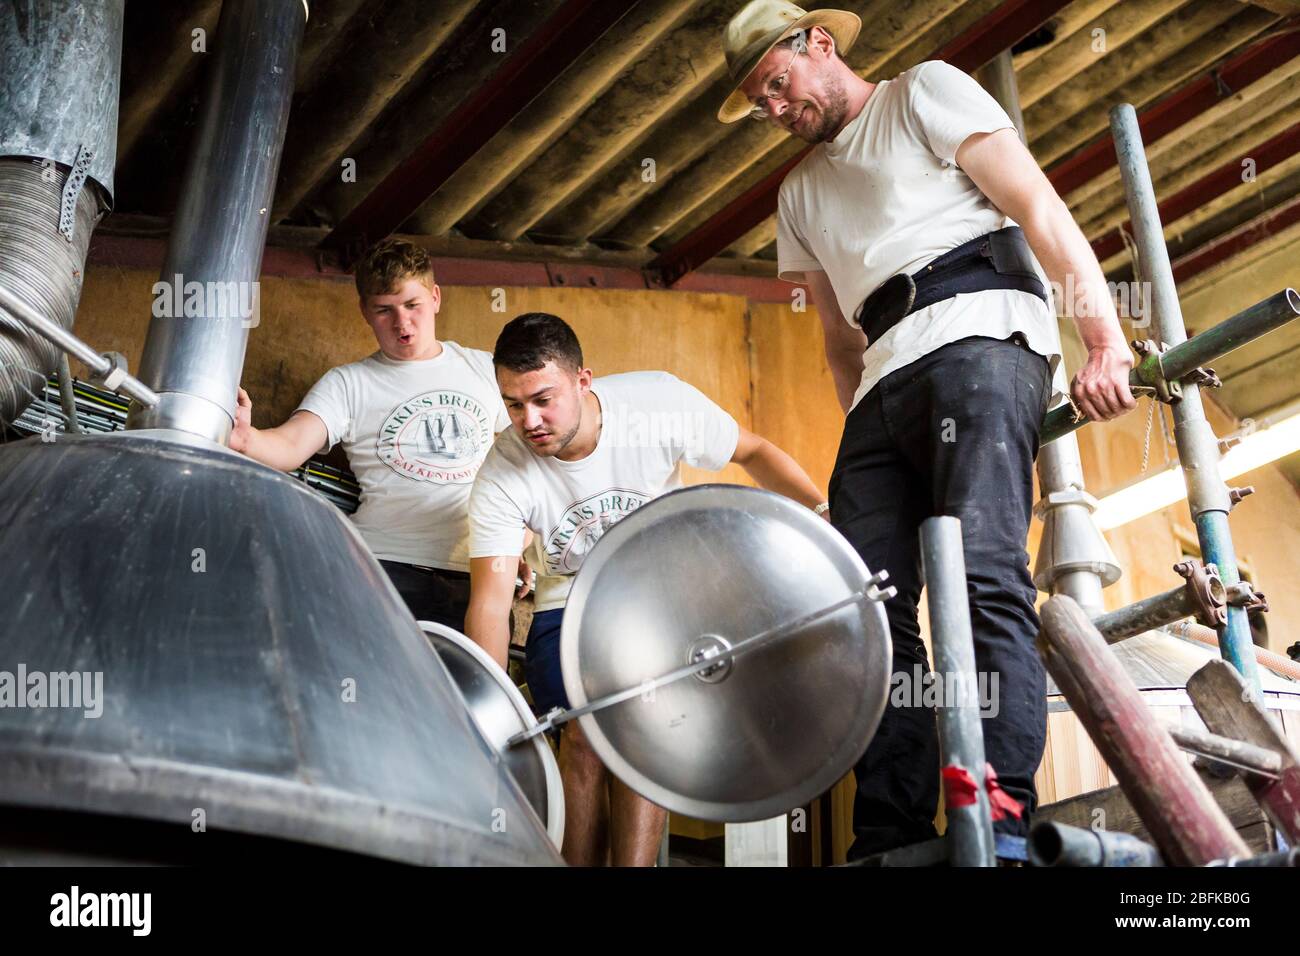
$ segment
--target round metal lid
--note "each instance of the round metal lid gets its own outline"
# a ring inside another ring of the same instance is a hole
[[[639,508],[605,533],[585,559],[568,598],[561,636],[561,665],[567,694],[574,709],[609,693],[643,684],[690,662],[694,652],[731,645],[850,597],[867,586],[870,573],[849,543],[824,520],[786,497],[742,486],[704,485],[672,492]],[[892,651],[883,607],[867,598],[742,655],[715,672],[685,678],[578,719],[590,743],[607,767],[630,787],[666,809],[701,819],[738,822],[769,818],[817,797],[841,778],[864,751],[876,729],[887,700]]]
[[[419,625],[464,698],[473,719],[486,740],[499,754],[519,785],[529,803],[544,822],[549,836],[556,847],[562,846],[565,821],[563,787],[557,763],[544,737],[537,736],[518,746],[507,746],[506,741],[515,734],[531,729],[538,723],[527,702],[508,676],[485,651],[466,636],[440,623],[420,620]]]

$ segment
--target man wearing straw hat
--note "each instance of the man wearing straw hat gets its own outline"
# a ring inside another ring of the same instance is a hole
[[[1135,406],[1127,384],[1132,361],[1099,265],[1081,231],[1023,144],[1006,112],[965,73],[941,61],[924,62],[892,79],[868,83],[843,61],[862,25],[854,13],[827,9],[809,12],[782,0],[753,0],[730,21],[724,32],[725,57],[735,87],[717,114],[722,123],[751,118],[775,125],[814,146],[781,184],[777,238],[779,276],[809,286],[821,318],[826,354],[846,423],[830,485],[831,519],[873,570],[887,569],[899,595],[886,604],[894,646],[894,691],[877,733],[856,768],[853,858],[933,837],[940,778],[934,710],[914,702],[934,699],[906,686],[918,675],[931,682],[916,615],[921,588],[918,530],[925,517],[944,513],[961,518],[978,671],[996,693],[983,704],[985,752],[1002,788],[1031,813],[1036,803],[1033,780],[1045,739],[1045,675],[1033,643],[1039,625],[1025,544],[1031,514],[1033,463],[1061,352],[1056,322],[1035,256],[1055,290],[1068,290],[1061,307],[1073,317],[1089,356],[1069,388],[1076,405],[1095,420],[1111,419]],[[1008,811],[995,829],[1023,834],[1028,814]]]

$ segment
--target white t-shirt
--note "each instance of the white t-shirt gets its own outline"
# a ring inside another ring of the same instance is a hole
[[[648,501],[681,486],[679,462],[715,472],[725,466],[734,455],[739,436],[738,422],[697,389],[666,372],[636,372],[597,378],[591,387],[601,407],[601,430],[595,450],[580,461],[537,456],[513,428],[500,435],[479,472],[470,500],[471,558],[518,555],[526,527],[536,535],[527,560],[537,574],[535,611],[564,607],[573,579],[584,557],[609,527]]]
[[[928,61],[876,86],[861,112],[830,142],[817,145],[783,181],[778,197],[778,274],[789,281],[803,281],[805,272],[826,271],[843,316],[850,322],[864,299],[893,274],[914,272],[954,247],[1011,223],[955,163],[956,150],[971,134],[1015,127],[1001,106],[967,74],[943,61]],[[1031,349],[1058,364],[1061,349],[1054,309],[1033,294],[1016,290],[990,290],[957,296],[912,313],[870,345],[864,356],[864,369],[854,404],[886,375],[951,342],[977,334],[1002,339],[1021,331]]]
[[[331,369],[314,385],[298,407],[319,416],[329,432],[325,452],[340,441],[361,488],[360,506],[351,519],[377,559],[467,572],[468,500],[475,477],[498,431],[509,426],[509,418],[501,399],[490,354],[444,340],[442,353],[430,360],[396,361],[378,351],[362,360]]]

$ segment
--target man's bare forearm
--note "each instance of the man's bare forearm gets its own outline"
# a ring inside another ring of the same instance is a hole
[[[466,615],[466,635],[487,652],[503,670],[508,670],[508,653],[510,640],[508,611],[504,614],[498,609],[483,605],[476,605],[472,603]]]
[[[1059,297],[1058,307],[1073,320],[1086,349],[1115,348],[1127,351],[1127,343],[1115,309],[1111,293],[1095,254],[1063,201],[1053,195],[1043,203],[1047,211],[1025,226],[1026,237]]]
[[[250,429],[243,453],[257,461],[282,471],[291,472],[303,464],[298,450],[292,442],[274,429]]]
[[[754,452],[739,462],[749,475],[763,488],[786,496],[810,508],[814,508],[826,499],[804,470],[792,456],[766,439],[760,439]]]
[[[470,558],[471,596],[465,623],[466,635],[488,653],[504,670],[508,670],[508,652],[510,640],[509,622],[518,558],[511,556]]]

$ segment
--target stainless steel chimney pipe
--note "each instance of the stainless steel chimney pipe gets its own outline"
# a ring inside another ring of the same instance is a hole
[[[160,280],[154,289],[153,311],[139,377],[162,396],[154,409],[133,408],[127,428],[165,428],[190,433],[224,444],[232,429],[248,331],[257,321],[258,283],[273,194],[292,98],[296,61],[308,11],[302,0],[224,0],[215,41],[215,60],[207,78],[200,124],[192,150]]]

